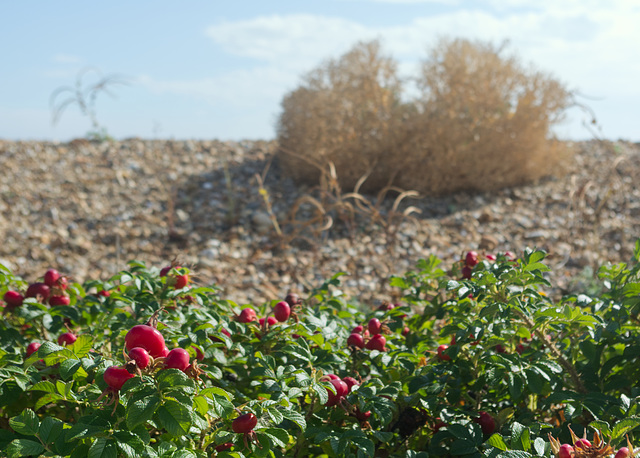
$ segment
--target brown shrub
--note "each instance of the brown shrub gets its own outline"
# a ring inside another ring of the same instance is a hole
[[[401,85],[396,74],[396,64],[389,58],[380,57],[378,43],[362,43],[336,61],[330,61],[308,74],[302,86],[285,97],[278,128],[283,168],[297,181],[315,183],[328,162],[334,162],[343,189],[352,188],[363,174],[371,173],[362,190],[379,190],[391,182],[400,187],[435,194],[464,190],[490,190],[525,183],[558,171],[569,152],[558,143],[548,139],[550,127],[561,119],[565,110],[572,102],[572,95],[560,82],[540,72],[523,68],[514,56],[503,57],[503,50],[490,44],[459,39],[441,41],[425,62],[417,80],[421,96],[407,103],[401,103]]]

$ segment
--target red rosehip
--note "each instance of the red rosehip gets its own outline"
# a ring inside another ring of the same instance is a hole
[[[128,331],[125,337],[125,345],[128,352],[133,348],[137,347],[141,347],[148,351],[151,356],[155,358],[164,356],[166,347],[164,339],[161,333],[156,328],[146,325],[136,325]]]
[[[68,306],[70,303],[70,298],[69,296],[59,295],[54,295],[49,298],[49,304],[52,306]]]
[[[524,351],[527,348],[522,344],[518,344],[516,347],[516,352],[521,355]]]
[[[25,296],[28,298],[32,297],[36,298],[40,297],[44,302],[49,296],[50,292],[50,288],[44,283],[37,282],[29,285],[26,292]]]
[[[74,334],[70,332],[67,332],[60,335],[57,340],[58,344],[62,346],[70,345],[74,343],[77,339],[77,338]]]
[[[49,269],[44,275],[44,282],[47,286],[51,287],[55,286],[60,277],[60,275],[58,271],[54,269]]]
[[[24,296],[18,292],[16,291],[8,291],[4,294],[3,299],[9,307],[17,307],[21,306],[24,300]]]
[[[63,276],[59,278],[54,286],[62,290],[66,290],[68,285],[68,281],[66,277]]]
[[[294,293],[289,293],[285,298],[285,302],[292,308],[297,305],[298,305],[302,302],[301,301],[298,295]]]
[[[168,356],[169,352],[168,348],[165,346],[162,351],[161,355],[159,356],[164,357],[166,358]]]
[[[232,430],[236,433],[249,433],[254,429],[257,424],[257,417],[252,413],[246,413],[234,419],[232,423]]]
[[[188,274],[184,274],[182,275],[177,275],[175,278],[174,289],[181,289],[186,287],[189,282],[189,276]]]
[[[267,316],[266,322],[267,326],[271,326],[277,323],[277,321],[275,317],[273,317],[269,316],[268,318]],[[265,325],[265,318],[261,318],[258,320],[261,327]]]
[[[496,344],[495,351],[498,353],[506,353],[506,350],[503,345],[499,344],[497,346]]]
[[[340,376],[339,378],[336,374],[330,373],[326,374],[321,377],[321,380],[326,381],[336,380],[340,380]]]
[[[27,358],[37,351],[40,347],[41,345],[42,344],[37,342],[33,342],[29,344],[26,349],[26,358]]]
[[[507,261],[514,261],[516,260],[516,256],[513,252],[509,251],[506,251],[504,254],[505,258],[506,256]]]
[[[574,446],[575,448],[579,448],[586,449],[592,446],[589,440],[585,439],[579,439],[575,442]]]
[[[616,453],[614,457],[615,458],[627,458],[631,456],[631,454],[629,448],[625,447],[621,447]]]
[[[359,408],[356,407],[355,414],[356,418],[360,421],[363,422],[368,420],[368,419],[371,415],[371,411],[362,412]]]
[[[564,444],[560,446],[558,454],[558,458],[572,458],[574,453],[574,448],[569,444]]]
[[[498,258],[494,255],[492,254],[488,254],[485,256],[487,260],[494,261]]]
[[[478,259],[478,253],[474,251],[470,251],[466,253],[465,260],[465,265],[469,267],[473,267],[478,264],[479,260]]]
[[[344,377],[342,380],[347,386],[349,390],[350,393],[353,387],[354,386],[359,386],[360,384],[355,378],[351,377],[347,376],[349,377]]]
[[[368,323],[368,328],[369,332],[373,335],[378,334],[380,334],[381,328],[382,326],[380,320],[376,318],[372,318]]]
[[[217,452],[221,452],[227,450],[228,450],[234,446],[234,443],[230,442],[228,442],[219,445],[215,447],[215,451]]]
[[[472,275],[472,268],[468,266],[464,266],[461,271],[462,277],[464,279],[471,279]]]
[[[164,362],[165,368],[175,368],[180,370],[184,372],[189,365],[189,361],[190,357],[188,352],[181,348],[173,348],[168,354]]]
[[[438,347],[437,352],[438,359],[442,361],[451,361],[451,357],[447,354],[444,352],[448,349],[449,345],[443,344]]]
[[[147,350],[141,347],[134,347],[128,352],[128,356],[135,361],[136,365],[141,369],[145,369],[149,365],[150,361],[150,356]]]
[[[109,297],[111,293],[109,292],[111,291],[104,290],[100,290],[99,292],[98,290],[98,295],[99,295],[103,297]]]
[[[165,277],[171,270],[174,266],[170,266],[167,266],[161,269],[159,274],[161,278],[162,277]],[[176,268],[180,269],[180,266],[176,266]]]
[[[200,348],[194,345],[192,345],[192,347],[195,351],[197,360],[201,361],[204,359],[204,355],[200,349]]]
[[[442,421],[439,421],[435,423],[432,428],[433,432],[436,433],[442,428],[448,426],[448,424]]]
[[[488,412],[480,411],[478,417],[474,418],[473,421],[479,424],[484,435],[492,435],[496,428],[496,423],[492,416],[487,413]]]
[[[365,346],[363,337],[361,334],[353,333],[348,337],[347,341],[347,345],[349,346],[353,346],[357,347],[361,349]]]
[[[350,332],[354,333],[358,333],[361,334],[363,332],[364,328],[362,325],[357,325],[359,326],[354,327],[352,331]]]
[[[366,347],[367,349],[372,350],[377,350],[383,352],[385,351],[386,338],[384,336],[380,334],[376,334],[367,342]]]
[[[327,388],[328,397],[328,401],[324,404],[327,406],[334,406],[339,402],[341,398],[347,395],[349,391],[347,384],[341,380],[337,379],[338,380],[334,379],[329,381],[334,387],[336,392],[335,394],[328,389]]]
[[[407,336],[410,332],[410,328],[408,327],[404,327],[402,333],[403,336]]]
[[[291,312],[289,304],[285,301],[280,301],[275,305],[273,309],[275,318],[280,322],[286,322],[289,317]]]
[[[135,375],[128,372],[126,368],[119,366],[109,366],[105,371],[103,375],[104,380],[107,385],[115,391],[119,391],[127,380],[134,377]]]
[[[240,313],[237,318],[237,322],[238,321],[242,323],[248,323],[257,319],[256,313],[253,309],[249,308],[244,308]]]

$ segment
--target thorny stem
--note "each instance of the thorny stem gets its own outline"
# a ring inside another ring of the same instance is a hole
[[[561,365],[569,374],[576,390],[583,394],[588,392],[580,378],[575,367],[572,363],[565,358],[550,339],[539,329],[535,329],[534,334],[541,340],[544,345],[558,361]],[[530,329],[534,329],[535,324],[532,319],[527,316],[520,310],[514,307],[512,308],[515,312],[527,325]]]

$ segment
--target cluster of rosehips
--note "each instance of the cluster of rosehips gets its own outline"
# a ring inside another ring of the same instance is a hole
[[[297,320],[295,309],[301,302],[297,294],[289,293],[286,297],[284,301],[277,302],[273,307],[273,316],[269,316],[258,319],[255,310],[248,307],[243,309],[236,317],[236,321],[243,323],[250,323],[257,320],[264,334],[267,327],[274,325],[278,322],[285,323],[290,317],[294,317]],[[263,337],[260,333],[255,335],[259,338]]]
[[[351,347],[356,347],[360,349],[377,350],[381,352],[385,351],[386,338],[382,334],[382,332],[389,332],[388,328],[377,318],[371,318],[368,323],[366,329],[361,325],[356,326],[351,332],[350,336],[347,339],[347,345]]]
[[[52,306],[65,306],[70,304],[70,298],[66,292],[68,284],[67,278],[63,276],[55,269],[48,269],[44,275],[42,282],[34,282],[29,285],[24,295],[18,291],[10,290],[3,295],[3,299],[9,310],[22,306],[23,302],[25,298],[36,298],[37,301],[43,304],[48,304]]]
[[[185,288],[188,284],[190,280],[189,274],[185,273],[184,274],[180,273],[181,266],[176,263],[172,263],[172,264],[161,269],[160,273],[160,277],[168,277],[166,282],[168,286],[173,286],[176,290]]]
[[[462,259],[463,266],[461,270],[461,274],[463,279],[471,279],[473,269],[480,261],[479,254],[475,251],[468,251],[465,255],[463,261]],[[507,251],[502,254],[507,261],[511,262],[516,260],[515,254],[510,251]],[[483,257],[490,261],[496,261],[497,257],[492,254],[487,254]]]
[[[577,437],[571,428],[569,428],[573,443],[573,445],[566,443],[562,444],[550,434],[549,435],[552,450],[557,458],[585,458],[595,456],[609,456],[613,454],[615,450],[609,444],[605,443],[598,430],[594,434],[593,443],[586,438],[586,430],[582,438]],[[614,458],[632,458],[635,456],[633,446],[627,436],[627,446],[619,448],[615,453]]]

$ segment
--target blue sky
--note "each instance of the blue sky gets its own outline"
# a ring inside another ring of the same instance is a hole
[[[128,77],[128,86],[113,86],[114,99],[101,93],[95,102],[98,119],[114,137],[241,140],[274,138],[282,97],[299,84],[301,76],[328,58],[340,56],[359,40],[379,39],[385,52],[399,61],[402,75],[411,76],[439,37],[479,39],[499,43],[509,39],[509,50],[536,68],[553,74],[568,86],[593,99],[581,99],[595,111],[604,138],[640,141],[640,3],[636,0],[417,0],[175,1],[153,0],[95,2],[58,0],[54,1],[2,1],[0,7],[3,25],[0,29],[0,139],[54,139],[64,141],[85,135],[92,125],[74,105],[65,110],[56,126],[52,126],[49,98],[57,87],[73,85],[80,70],[94,66],[104,75],[117,74]],[[592,138],[582,124],[586,117],[578,110],[570,110],[568,121],[557,129],[559,137],[574,139]],[[86,73],[85,83],[97,82],[96,73]]]

